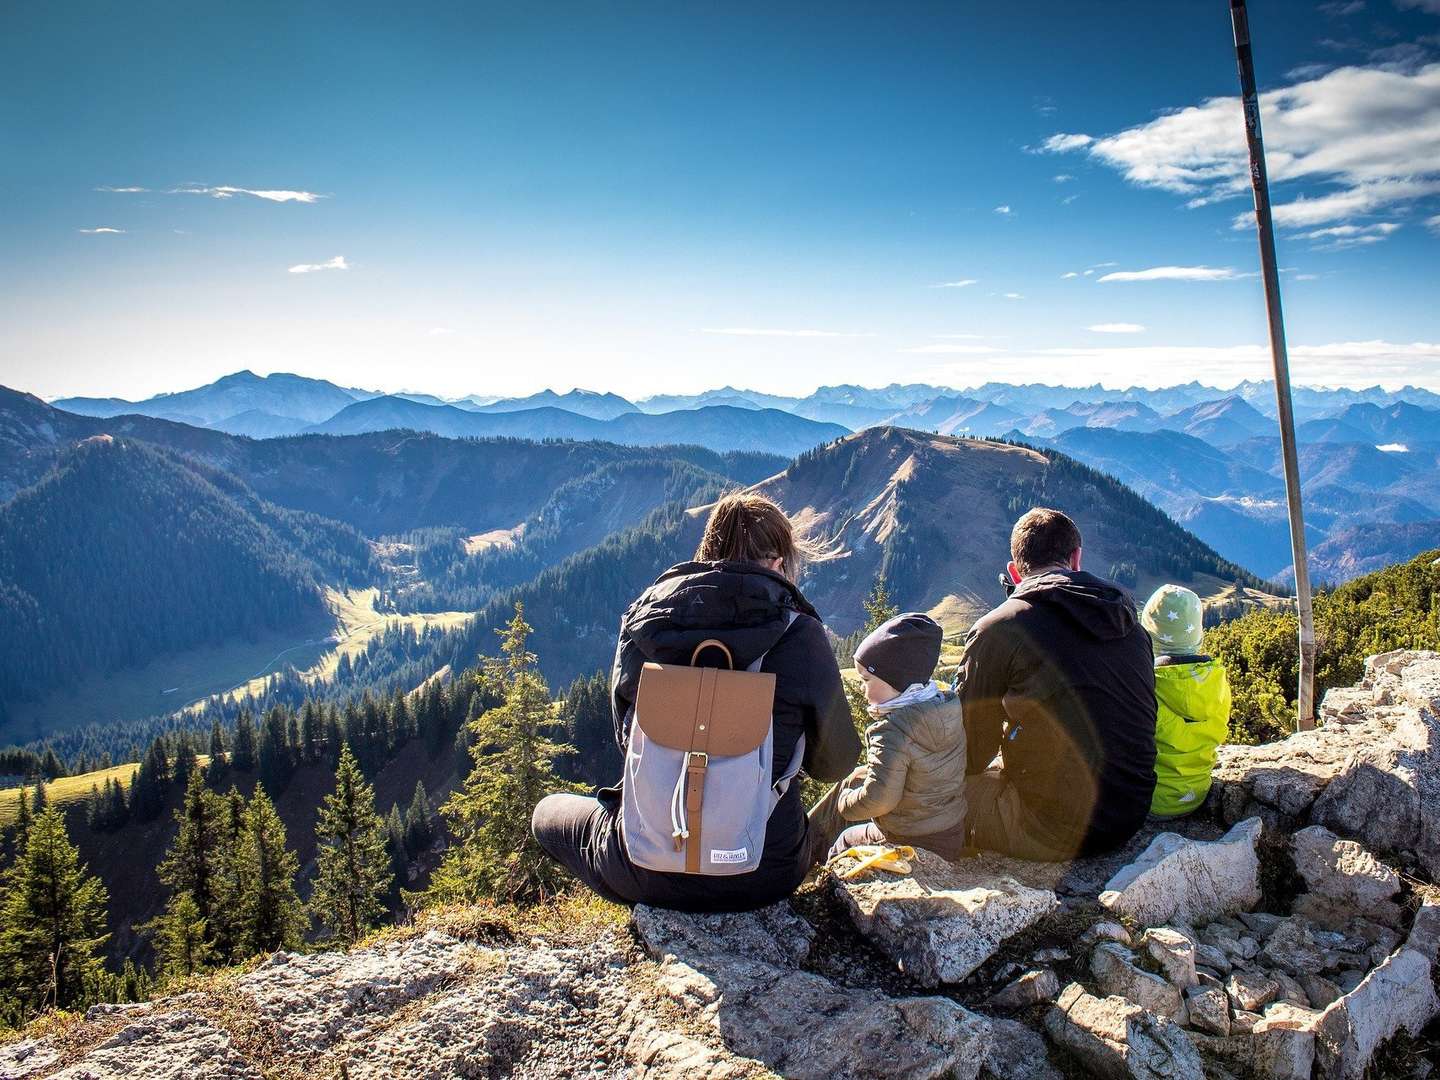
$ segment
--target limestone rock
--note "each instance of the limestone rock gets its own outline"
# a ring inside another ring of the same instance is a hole
[[[1217,842],[1193,841],[1173,833],[1159,834],[1136,861],[1122,870],[1109,881],[1099,901],[1110,910],[1148,926],[1177,922],[1197,926],[1219,915],[1253,907],[1260,901],[1259,862],[1256,846],[1263,825],[1258,817],[1239,823]]]
[[[1401,1030],[1416,1036],[1440,1011],[1440,1006],[1432,982],[1430,961],[1417,950],[1405,948],[1398,952],[1369,974],[1355,989],[1326,1008],[1317,1022],[1318,1061],[1325,1076],[1356,1080],[1362,1077],[1376,1049],[1387,1039]]]
[[[992,879],[974,866],[952,863],[923,851],[917,854],[911,875],[900,877],[878,872],[856,880],[835,879],[834,888],[850,912],[857,929],[897,963],[903,973],[924,987],[962,981],[995,953],[1003,943],[1057,908],[1059,902],[1053,891],[1028,887],[1010,878]]]
[[[1101,921],[1093,924],[1083,932],[1078,942],[1080,948],[1085,949],[1104,941],[1114,941],[1129,948],[1133,943],[1129,932],[1121,923],[1110,921]]]
[[[1341,996],[1341,990],[1335,983],[1319,975],[1313,974],[1308,974],[1300,976],[1299,981],[1306,995],[1311,1008],[1322,1010]]]
[[[1185,992],[1185,1002],[1190,1026],[1200,1031],[1219,1036],[1229,1036],[1230,1030],[1229,999],[1224,991],[1215,987],[1193,986]]]
[[[1099,998],[1087,993],[1077,982],[1067,986],[1046,1016],[1045,1027],[1052,1041],[1079,1061],[1091,1074],[1113,1080],[1175,1080],[1203,1075],[1201,1059],[1189,1037],[1171,1020],[1154,1014],[1120,996]]]
[[[791,942],[803,922],[783,903],[750,915],[696,916],[637,906],[633,922],[644,944],[661,965],[656,981],[659,991],[713,1030],[733,1054],[757,1060],[784,1076],[820,1080],[874,1075],[874,1062],[883,1061],[890,1075],[921,1078],[956,1076],[971,1080],[978,1074],[989,1039],[989,1022],[947,999],[935,997],[889,998],[874,990],[842,988],[820,976],[796,967],[804,953]]]
[[[1308,888],[1297,909],[1317,923],[1337,929],[1356,914],[1393,926],[1401,925],[1402,911],[1393,899],[1401,888],[1400,874],[1378,860],[1357,842],[1341,839],[1322,826],[1311,826],[1296,833],[1292,841],[1295,866]]]
[[[991,1007],[1004,1010],[1016,1010],[1052,1000],[1058,995],[1060,988],[1058,976],[1048,967],[1026,972],[992,995],[987,1002]]]
[[[1195,948],[1195,960],[1197,965],[1209,968],[1221,975],[1225,975],[1229,973],[1232,967],[1231,961],[1225,950],[1204,942],[1198,942]]]
[[[1032,1029],[1017,1021],[1005,1019],[992,1019],[989,1046],[980,1074],[981,1080],[1064,1080],[1063,1074],[1050,1062],[1044,1038]]]
[[[1254,1012],[1275,999],[1279,993],[1279,985],[1273,980],[1259,973],[1237,970],[1226,981],[1226,990],[1236,1010]]]
[[[1149,928],[1142,936],[1142,945],[1160,966],[1166,977],[1173,985],[1182,990],[1197,983],[1196,964],[1196,943],[1187,934],[1170,927]]]
[[[1091,971],[1099,988],[1107,995],[1123,997],[1153,1013],[1178,1021],[1184,1019],[1184,1005],[1181,993],[1175,986],[1161,977],[1141,969],[1134,964],[1128,951],[1116,943],[1106,943],[1097,947],[1091,957]]]
[[[1309,972],[1318,972],[1329,966],[1325,950],[1315,941],[1309,921],[1301,916],[1293,916],[1284,921],[1268,939],[1260,955],[1261,960],[1267,964],[1296,976]]]
[[[1315,1054],[1315,1036],[1309,1032],[1275,1029],[1254,1034],[1244,1033],[1232,1035],[1228,1038],[1197,1034],[1194,1040],[1207,1061],[1238,1069],[1246,1075],[1267,1080],[1310,1080]],[[1210,1076],[1218,1070],[1211,1068],[1203,1075]]]

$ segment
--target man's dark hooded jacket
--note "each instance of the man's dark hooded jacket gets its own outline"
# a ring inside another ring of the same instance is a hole
[[[1131,597],[1124,589],[1086,572],[1054,571],[1023,580],[1005,602],[979,620],[969,633],[958,688],[964,708],[969,775],[984,771],[999,748],[1006,775],[1015,786],[1039,839],[1054,850],[1087,854],[1110,849],[1128,840],[1146,820],[1154,787],[1156,702],[1151,641],[1140,623]]]
[[[695,646],[707,638],[718,639],[731,649],[735,667],[741,670],[765,653],[760,670],[777,676],[773,717],[775,779],[779,779],[792,759],[802,733],[807,737],[802,768],[813,779],[830,782],[843,778],[857,762],[861,750],[833,652],[818,615],[794,584],[778,574],[753,564],[734,562],[689,562],[669,569],[631,605],[622,620],[612,678],[612,700],[617,742],[624,752],[643,663],[688,664]],[[632,870],[637,888],[645,893],[644,902],[692,910],[737,910],[765,905],[792,893],[810,867],[807,823],[798,783],[793,783],[769,819],[762,863],[752,874],[708,877]],[[600,793],[601,802],[618,802],[612,790]]]

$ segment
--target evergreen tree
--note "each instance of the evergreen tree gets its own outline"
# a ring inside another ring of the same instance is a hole
[[[276,707],[267,712],[260,730],[258,754],[259,776],[268,793],[273,797],[281,793],[288,783],[293,771],[293,761],[286,733],[286,717],[284,711]]]
[[[221,797],[207,789],[197,770],[192,774],[181,806],[174,812],[179,828],[169,851],[157,868],[158,877],[178,895],[185,892],[191,897],[199,918],[208,924],[213,918],[223,894],[224,858],[228,845],[225,841],[223,821],[224,803]]]
[[[31,1015],[48,1006],[67,1008],[83,1003],[86,983],[94,980],[101,966],[96,952],[107,936],[105,932],[106,890],[97,878],[87,873],[67,834],[60,810],[51,807],[35,816],[24,848],[6,875],[4,899],[0,901],[0,991],[8,1000],[12,1017]]]
[[[248,773],[252,772],[256,769],[258,761],[257,735],[252,712],[247,708],[241,710],[236,721],[232,763],[237,770]]]
[[[484,661],[481,678],[504,699],[502,704],[483,713],[474,724],[473,768],[462,787],[447,802],[443,811],[455,839],[435,876],[430,893],[440,901],[469,901],[484,896],[512,900],[554,894],[563,873],[536,845],[529,829],[530,813],[543,795],[569,788],[556,774],[554,760],[572,749],[546,735],[559,724],[535,656],[526,649],[526,640],[532,629],[524,620],[523,605],[517,602],[513,618],[502,635],[501,657]]]
[[[34,779],[35,785],[31,803],[32,814],[37,817],[47,809],[49,804],[44,777],[37,775]]]
[[[33,818],[29,793],[27,788],[22,785],[18,792],[17,815],[15,827],[15,839],[17,852],[22,848],[27,838],[33,822]]]
[[[192,776],[199,774],[198,757],[191,739],[187,734],[181,734],[176,751],[173,773],[175,782],[182,788],[188,787]]]
[[[310,907],[336,938],[347,944],[355,943],[378,919],[385,909],[381,898],[389,891],[393,882],[383,823],[375,809],[373,788],[365,780],[348,746],[341,750],[334,791],[324,799],[317,824],[317,872]]]
[[[165,974],[187,976],[207,966],[214,958],[214,947],[211,943],[207,921],[201,914],[193,896],[188,892],[177,892],[170,900],[164,913],[136,929],[152,933],[159,971]]]
[[[433,810],[422,780],[417,780],[412,799],[404,817],[405,848],[412,858],[429,848],[434,838],[431,820]]]
[[[391,859],[392,873],[397,880],[403,880],[406,876],[409,860],[409,854],[406,843],[406,831],[398,803],[393,805],[385,820],[387,846]]]
[[[312,700],[307,700],[302,708],[300,724],[300,757],[307,764],[319,763],[320,758],[320,749],[323,738],[323,717],[321,707]]]
[[[866,618],[864,629],[862,636],[867,635],[884,623],[900,613],[900,609],[892,600],[889,594],[885,575],[881,573],[875,578],[870,592],[863,602]]]
[[[304,921],[302,907],[294,887],[299,858],[287,848],[284,826],[263,788],[257,788],[246,808],[242,833],[236,856],[236,913],[238,917],[240,947],[246,955],[295,947],[299,943]]]
[[[47,746],[41,762],[40,771],[43,776],[52,781],[65,775],[65,770],[53,748]]]

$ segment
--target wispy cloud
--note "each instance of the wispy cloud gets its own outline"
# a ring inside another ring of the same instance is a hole
[[[228,199],[238,195],[250,196],[267,201],[283,203],[288,202],[313,203],[326,196],[306,191],[279,189],[247,189],[228,185],[214,186],[196,186],[192,185],[171,189],[170,194],[194,194],[205,195],[219,199]]]
[[[937,283],[929,287],[933,288],[965,288],[978,283],[978,279],[960,279],[955,281]]]
[[[964,340],[983,340],[986,335],[970,333],[944,333],[940,334],[934,334],[930,336],[937,339]]]
[[[327,270],[348,270],[350,267],[343,255],[338,255],[327,261],[322,263],[292,265],[287,272],[294,274],[302,274]]]
[[[1322,228],[1298,234],[1296,238],[1317,242],[1317,250],[1340,250],[1351,247],[1369,245],[1381,242],[1402,227],[1398,222],[1382,222],[1369,225],[1347,224]]]
[[[439,337],[452,335],[455,331],[449,327],[438,326],[430,328],[427,332],[427,336],[434,337]]]
[[[92,228],[81,228],[76,231],[88,235],[111,234],[125,234],[127,230],[119,228],[104,226]]]
[[[1003,294],[1003,298],[1010,300],[1024,300],[1024,295],[1017,292],[1007,292]]]
[[[1395,0],[1396,7],[1403,9],[1417,9],[1432,14],[1440,15],[1440,0]]]
[[[983,345],[941,344],[929,344],[900,350],[900,352],[910,354],[947,355],[987,355],[1006,351],[1001,348]]]
[[[1300,182],[1340,186],[1340,190],[1276,204],[1274,211],[1278,225],[1300,228],[1344,220],[1389,206],[1404,205],[1440,190],[1440,63],[1413,62],[1343,67],[1261,94],[1270,178],[1277,188]],[[1118,171],[1130,182],[1186,196],[1192,208],[1244,195],[1250,186],[1241,107],[1237,97],[1223,97],[1171,111],[1149,122],[1100,138],[1081,133],[1061,133],[1046,140],[1042,149],[1055,153],[1080,152]],[[1247,227],[1250,215],[1240,215],[1235,227]],[[1439,6],[1440,0],[1409,0]]]
[[[784,329],[768,328],[729,327],[725,328],[703,328],[698,332],[706,334],[748,337],[813,338],[836,339],[861,338],[875,337],[874,333],[845,332],[810,329]]]
[[[1233,269],[1228,267],[1216,268],[1203,266],[1162,266],[1133,271],[1115,271],[1102,275],[1097,279],[1100,283],[1113,282],[1189,281],[1213,281],[1232,280],[1244,276]]]
[[[109,186],[98,186],[94,190],[98,192],[121,193],[140,193],[149,191],[149,188],[138,186]]]
[[[993,212],[998,215],[1003,216],[1008,216],[1012,215],[1013,211],[1011,206],[1007,204],[1003,204],[994,207]]]
[[[1440,213],[1426,219],[1425,226],[1440,235]]]
[[[1092,332],[1111,334],[1133,334],[1145,332],[1146,328],[1141,324],[1125,322],[1113,322],[1111,323],[1101,323],[1088,326],[1087,329]]]
[[[1077,272],[1071,271],[1061,275],[1062,280],[1078,278],[1081,275]]]
[[[1061,173],[1054,176],[1053,181],[1061,184],[1076,180],[1074,175]]]
[[[1333,17],[1339,17],[1354,14],[1364,9],[1365,5],[1364,0],[1328,0],[1319,5],[1319,10],[1326,15]]]

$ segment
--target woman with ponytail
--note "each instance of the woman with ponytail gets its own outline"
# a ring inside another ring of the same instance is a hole
[[[625,752],[644,663],[687,665],[698,643],[714,638],[729,648],[736,671],[762,659],[758,670],[774,674],[773,779],[778,782],[797,760],[810,777],[830,783],[845,777],[858,760],[861,747],[844,693],[838,667],[819,616],[795,584],[813,549],[774,502],[756,493],[726,495],[712,509],[694,559],[666,570],[628,609],[621,622],[611,683],[616,739]],[[643,903],[689,911],[739,911],[765,906],[789,895],[801,883],[810,865],[810,840],[798,782],[787,786],[768,819],[762,860],[754,871],[724,876],[661,872],[634,865],[625,847],[620,821],[621,788],[604,788],[594,797],[550,795],[536,807],[531,825],[539,845],[598,894],[620,903]]]

